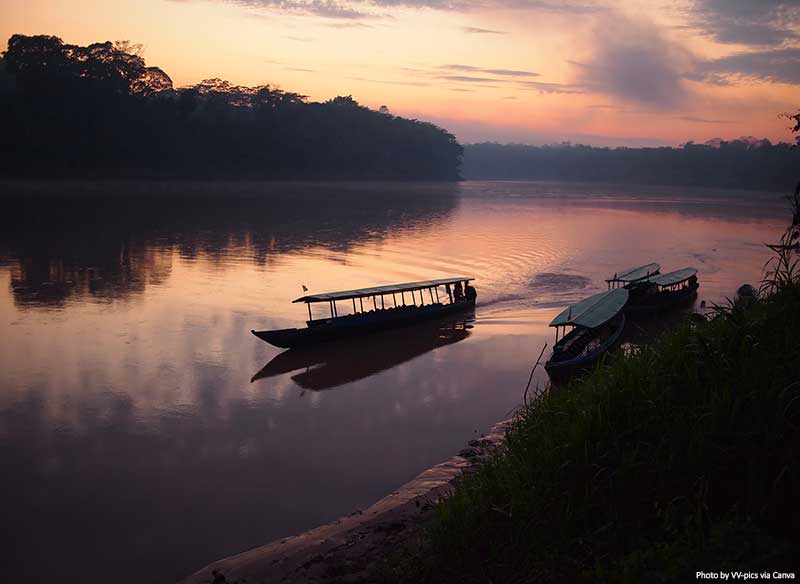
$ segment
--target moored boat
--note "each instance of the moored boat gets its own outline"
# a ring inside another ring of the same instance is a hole
[[[625,318],[624,309],[629,297],[629,291],[625,288],[616,288],[594,295],[568,307],[551,321],[550,326],[556,328],[556,340],[552,354],[544,367],[554,383],[562,382],[587,371],[617,342],[625,327]],[[559,341],[559,333],[563,326],[565,333]],[[570,331],[566,332],[567,327],[571,327]]]
[[[644,280],[660,273],[660,265],[656,263],[650,263],[634,268],[632,268],[616,273],[610,278],[606,280],[609,289],[624,287],[630,287],[631,285]]]
[[[697,277],[697,268],[687,267],[675,271],[646,278],[635,283],[630,289],[630,299],[624,311],[630,316],[636,316],[654,314],[688,303],[695,299],[699,285]]]
[[[468,283],[475,279],[467,276],[415,282],[309,295],[294,299],[293,303],[306,303],[309,317],[306,328],[293,328],[262,331],[251,331],[256,337],[278,347],[289,348],[304,346],[406,325],[421,321],[463,312],[474,308],[476,297],[475,289]],[[328,304],[331,316],[314,319],[311,306],[317,304]],[[352,302],[352,313],[340,315],[337,302]],[[430,299],[426,303],[425,292]],[[412,302],[407,303],[409,295]],[[367,303],[366,309],[364,305],[365,298]]]

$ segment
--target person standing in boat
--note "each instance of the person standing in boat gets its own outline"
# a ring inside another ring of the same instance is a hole
[[[454,284],[454,298],[456,303],[460,302],[464,300],[464,294],[461,282],[459,281]]]
[[[475,288],[469,284],[469,281],[465,281],[464,288],[465,296],[466,300],[474,302],[476,300],[477,294]]]

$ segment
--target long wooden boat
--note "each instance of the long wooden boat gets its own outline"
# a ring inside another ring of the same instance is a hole
[[[550,326],[556,328],[556,340],[552,354],[544,366],[553,383],[560,383],[587,371],[609,350],[615,345],[624,330],[626,321],[624,310],[630,292],[625,288],[615,288],[604,292],[598,293],[567,308],[551,321]],[[563,328],[565,333],[559,341],[559,332]],[[571,327],[570,331],[566,332],[567,327]]]
[[[262,331],[250,330],[256,337],[277,347],[292,348],[305,346],[407,325],[417,322],[459,313],[475,308],[476,291],[468,284],[475,278],[467,277],[455,277],[343,291],[308,295],[294,300],[293,303],[306,303],[309,317],[306,328],[292,328]],[[313,318],[311,306],[317,304],[328,304],[331,316],[323,318]],[[353,310],[347,314],[339,314],[340,307],[348,311],[350,302]],[[346,307],[337,306],[337,302],[346,302]]]
[[[639,281],[630,287],[630,298],[625,310],[627,316],[634,317],[656,314],[689,303],[696,298],[699,285],[697,277],[697,268],[687,267],[669,273],[649,277]]]

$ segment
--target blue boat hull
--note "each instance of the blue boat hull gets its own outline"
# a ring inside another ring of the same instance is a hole
[[[625,328],[626,319],[624,314],[620,314],[618,318],[611,323],[608,335],[597,347],[586,353],[581,352],[575,356],[568,355],[560,350],[564,342],[568,340],[570,334],[556,344],[552,355],[545,365],[545,369],[554,383],[562,383],[590,370],[604,354],[614,347],[619,340]],[[592,330],[585,333],[592,334]]]

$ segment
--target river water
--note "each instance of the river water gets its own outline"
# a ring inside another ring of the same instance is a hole
[[[66,183],[4,183],[0,226],[0,466],[3,470],[0,570],[8,582],[172,583],[210,561],[304,530],[366,506],[461,449],[467,441],[508,416],[521,401],[532,363],[552,336],[546,325],[565,305],[606,288],[603,279],[616,271],[656,260],[667,271],[690,265],[699,269],[699,300],[721,302],[743,282],[757,283],[768,253],[762,242],[776,241],[789,218],[786,202],[776,193],[533,182],[470,181],[458,184]],[[250,330],[304,325],[305,306],[291,303],[306,287],[313,293],[448,276],[474,276],[479,301],[475,314],[268,365],[281,351],[252,337]],[[547,381],[540,369],[535,382]]]

